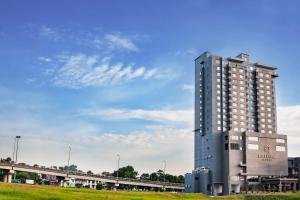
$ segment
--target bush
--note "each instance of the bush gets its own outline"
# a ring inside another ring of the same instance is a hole
[[[98,190],[102,190],[103,188],[103,184],[101,183],[97,183],[96,188]]]

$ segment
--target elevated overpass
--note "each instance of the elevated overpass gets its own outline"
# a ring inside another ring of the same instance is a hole
[[[169,191],[175,191],[182,192],[184,189],[184,185],[179,183],[175,183],[154,181],[135,179],[123,178],[118,178],[110,176],[94,175],[87,174],[83,173],[74,173],[72,172],[68,173],[65,171],[56,169],[40,167],[36,167],[27,165],[14,164],[8,163],[0,163],[0,168],[4,173],[4,182],[12,182],[12,176],[16,171],[21,172],[28,172],[58,177],[65,182],[68,180],[73,179],[78,182],[83,182],[89,185],[89,187],[94,188],[96,187],[96,184],[100,182],[105,185],[109,185],[114,188],[119,185],[130,186],[141,188],[149,190],[160,190],[165,189]]]

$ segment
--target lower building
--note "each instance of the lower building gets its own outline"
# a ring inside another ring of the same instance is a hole
[[[216,166],[222,171],[223,179],[219,183],[213,182],[213,174],[211,169],[204,167],[195,169],[192,173],[186,174],[185,179],[185,192],[199,192],[211,195],[217,195],[236,194],[242,191],[259,191],[266,190],[261,183],[268,178],[283,177],[288,176],[287,148],[287,135],[271,134],[264,134],[253,132],[244,132],[240,133],[232,131],[224,132],[223,134],[222,146],[221,151],[223,162],[220,166]]]
[[[300,190],[300,157],[291,157],[289,158],[288,159],[288,177],[290,178],[294,178],[298,179],[297,189]]]

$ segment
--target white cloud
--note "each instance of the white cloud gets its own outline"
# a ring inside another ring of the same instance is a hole
[[[118,63],[114,65],[110,65],[108,62],[111,57],[100,58],[97,56],[91,56],[84,54],[78,54],[74,55],[63,55],[59,56],[57,67],[47,71],[47,75],[51,76],[51,80],[54,85],[62,87],[75,88],[73,89],[93,86],[94,87],[115,84],[139,78],[147,79],[154,78],[159,78],[160,75],[158,74],[157,70],[153,71],[153,69],[146,69],[146,67],[138,67],[134,68],[131,66],[124,66],[123,63]]]
[[[173,54],[176,56],[188,56],[188,57],[192,56],[196,56],[197,54],[197,50],[194,48],[190,48],[188,49],[174,52]]]
[[[44,25],[40,27],[39,32],[40,36],[47,38],[51,40],[56,41],[60,39],[61,38],[59,34],[53,29],[45,25]]]
[[[282,134],[287,134],[288,136],[288,143],[290,147],[289,150],[289,155],[292,156],[300,156],[299,150],[300,140],[300,105],[297,105],[293,106],[289,106],[279,107],[277,112],[278,118],[278,132]]]
[[[183,90],[186,90],[190,92],[194,92],[195,87],[194,86],[193,84],[184,84],[182,87]]]
[[[47,57],[40,56],[38,59],[42,62],[48,63],[52,61],[52,59]]]
[[[125,49],[131,51],[137,51],[139,50],[137,46],[134,44],[132,40],[125,36],[123,36],[119,33],[108,33],[110,34],[106,34],[104,38],[108,43],[110,47],[110,48],[115,49],[122,48],[120,49]]]
[[[189,125],[193,123],[193,111],[191,110],[153,110],[135,109],[129,110],[131,109],[105,109],[101,110],[89,109],[83,109],[80,113],[85,116],[93,116],[103,120],[122,120],[135,119],[152,121],[161,122],[178,122],[182,123],[189,124]]]

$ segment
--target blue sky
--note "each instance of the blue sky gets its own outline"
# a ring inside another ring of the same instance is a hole
[[[164,159],[168,160],[168,171],[178,174],[190,171],[193,165],[193,96],[194,58],[205,51],[224,56],[234,56],[242,52],[248,52],[253,62],[260,61],[278,66],[277,95],[279,130],[291,137],[290,154],[295,157],[300,140],[296,133],[299,127],[300,111],[300,86],[298,60],[299,55],[300,3],[296,1],[218,1],[167,1],[139,1],[135,0],[119,1],[28,1],[24,2],[3,0],[0,7],[0,131],[2,138],[0,148],[2,157],[12,155],[12,137],[17,134],[23,135],[20,160],[29,163],[38,163],[46,165],[64,165],[68,145],[72,146],[72,161],[84,169],[91,169],[97,172],[116,169],[116,153],[121,154],[122,165],[131,164],[141,172],[154,171],[162,168]]]

